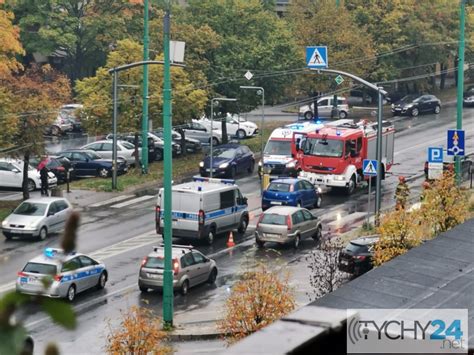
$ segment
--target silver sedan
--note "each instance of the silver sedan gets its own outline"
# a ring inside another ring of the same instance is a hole
[[[43,197],[41,198],[34,198],[23,201],[9,216],[2,221],[1,229],[6,239],[10,239],[14,237],[35,237],[43,241],[49,234],[61,232],[64,229],[66,220],[73,209],[72,206],[67,199],[58,197]]]

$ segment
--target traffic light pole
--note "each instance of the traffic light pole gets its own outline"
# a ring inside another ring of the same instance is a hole
[[[460,0],[460,24],[459,45],[458,56],[457,89],[457,114],[456,127],[459,131],[462,129],[463,103],[464,79],[464,63],[465,41],[465,12],[466,0]],[[461,164],[460,157],[456,155],[455,158],[455,164],[456,180],[459,184],[461,181]]]
[[[141,155],[142,173],[147,175],[148,171],[148,65],[144,63],[143,70],[143,79],[142,120],[142,148]],[[145,62],[149,60],[149,42],[148,27],[149,11],[148,0],[144,0],[144,26],[143,49],[143,61]]]

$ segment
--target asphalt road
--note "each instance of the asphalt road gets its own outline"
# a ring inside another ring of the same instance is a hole
[[[140,261],[150,250],[151,246],[162,241],[154,232],[154,198],[118,209],[107,206],[86,209],[82,215],[82,224],[79,231],[78,250],[85,253],[90,253],[106,263],[110,273],[110,278],[105,290],[89,292],[79,296],[74,304],[78,317],[79,325],[76,330],[68,332],[56,326],[41,314],[30,315],[25,322],[35,339],[38,352],[50,341],[58,342],[63,353],[103,353],[104,340],[108,332],[107,322],[117,324],[121,311],[134,304],[152,308],[161,315],[161,295],[157,293],[141,294],[137,286],[137,275]],[[177,295],[175,299],[175,313],[177,322],[192,313],[196,321],[212,320],[229,291],[230,287],[242,271],[260,261],[275,268],[286,268],[292,271],[292,283],[297,289],[297,299],[300,304],[308,302],[307,274],[304,256],[315,247],[313,240],[304,241],[298,251],[284,247],[275,247],[276,251],[255,249],[252,239],[252,224],[246,235],[234,235],[238,245],[231,254],[226,249],[226,238],[219,238],[212,247],[200,245],[198,249],[215,258],[220,269],[218,280],[215,285],[204,285],[191,290],[187,297]],[[400,175],[414,178],[422,173],[428,146],[442,146],[446,140],[446,130],[455,127],[455,107],[447,107],[438,115],[428,115],[415,118],[396,118],[395,165],[383,185],[383,206],[393,205],[393,194]],[[324,196],[322,208],[313,212],[323,219],[325,236],[341,233],[351,228],[367,210],[367,189],[364,184],[351,198],[328,191]],[[15,278],[16,273],[27,260],[35,256],[46,246],[57,246],[59,237],[54,235],[43,242],[11,241],[0,240],[0,291],[5,290]],[[249,204],[253,214],[258,213],[259,193],[258,177],[240,177],[238,183],[243,194],[249,197]],[[473,152],[474,110],[465,110],[464,127],[467,133],[467,150]],[[416,179],[410,182],[413,190],[417,190],[422,180]],[[182,344],[177,347],[184,354],[193,344]],[[210,341],[208,350],[221,348],[222,344]]]

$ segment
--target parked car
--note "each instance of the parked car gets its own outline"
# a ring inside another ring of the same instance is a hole
[[[334,100],[333,96],[320,97],[317,101],[318,105],[318,113],[319,117],[326,118],[330,118],[333,108],[333,104]],[[344,97],[338,96],[337,103],[338,117],[342,119],[346,119],[350,111],[347,99]],[[313,118],[314,102],[309,105],[305,105],[300,108],[299,112],[305,119],[309,119]]]
[[[255,162],[254,154],[247,146],[238,144],[226,144],[213,148],[213,160],[212,165],[213,173],[213,177],[226,176],[232,178],[234,178],[237,174],[245,172],[251,174],[253,173]],[[210,166],[210,155],[207,155],[199,164],[199,168],[201,176],[209,176],[211,167]]]
[[[463,106],[467,107],[471,107],[474,106],[474,85],[470,85],[466,90],[463,95]]]
[[[69,120],[73,127],[73,131],[81,131],[82,129],[82,125],[80,112],[83,108],[83,104],[68,104],[61,106],[60,112]]]
[[[262,201],[262,210],[265,210],[273,206],[279,205],[283,205],[303,207],[310,209],[320,207],[322,202],[321,189],[316,187],[307,180],[295,178],[286,178],[282,179],[272,180],[267,189],[263,192]]]
[[[227,134],[233,137],[237,137],[239,139],[243,139],[247,137],[250,137],[258,133],[258,127],[255,123],[248,121],[241,117],[237,115],[233,115],[227,114],[226,117],[219,120],[214,120],[213,127],[217,127],[219,130],[222,126],[221,120],[225,120],[226,124]],[[207,118],[203,117],[198,122],[205,126],[209,131],[211,126],[211,120]]]
[[[399,101],[392,104],[391,109],[393,116],[401,115],[405,115],[415,117],[422,113],[433,113],[437,114],[440,113],[441,107],[441,102],[436,96],[427,94],[425,95],[408,95],[404,97]]]
[[[275,242],[280,244],[291,243],[294,248],[298,248],[301,239],[310,237],[317,241],[321,240],[322,232],[322,226],[320,220],[314,216],[305,208],[289,206],[274,206],[262,213],[257,224],[255,233],[256,243],[258,247],[263,247],[266,242]]]
[[[460,157],[461,165],[461,171],[462,175],[464,175],[468,173],[472,163],[471,157],[467,155]],[[446,150],[443,150],[443,170],[448,170],[451,165],[454,169],[455,159],[454,161],[454,156],[450,155],[448,155]],[[428,161],[425,161],[424,166],[425,179],[428,179],[428,172],[429,166]]]
[[[74,126],[73,125],[73,124],[66,113],[60,111],[51,125],[45,128],[44,133],[48,135],[59,136],[60,136],[69,132],[73,131]]]
[[[6,239],[10,239],[14,237],[24,238],[25,237],[34,237],[44,241],[49,234],[61,232],[64,229],[66,221],[73,209],[71,204],[65,198],[55,197],[41,197],[28,199],[24,201],[6,218],[2,222],[2,231]]]
[[[350,106],[361,106],[370,105],[372,102],[372,98],[369,94],[359,90],[350,90],[348,98],[347,96],[347,101]]]
[[[162,138],[157,133],[153,132],[148,132],[148,136],[152,138],[154,140],[156,149],[161,151],[163,154],[164,148],[164,142]],[[172,142],[172,153],[173,157],[177,157],[181,155],[182,154],[181,145],[175,142]],[[162,153],[160,158],[160,156],[158,156],[157,160],[161,160],[163,159],[163,155]]]
[[[102,158],[93,151],[80,149],[72,149],[70,150],[66,150],[58,153],[59,156],[64,156],[70,160],[75,171],[76,177],[86,177],[95,176],[104,178],[110,176],[112,173],[112,167],[113,163],[112,160]],[[126,173],[128,169],[126,161],[122,159],[117,159],[118,164],[117,167],[117,173],[118,175]]]
[[[186,132],[185,134],[185,144],[186,152],[190,153],[194,153],[198,152],[202,150],[202,146],[200,141],[196,139],[187,137]],[[178,144],[181,148],[181,143],[182,137],[180,133],[175,130],[172,130],[172,139],[174,144]],[[162,129],[158,129],[151,132],[161,139],[163,139],[163,134],[164,134]]]
[[[157,148],[153,139],[154,138],[148,137],[148,162],[152,162],[156,160],[162,160],[163,155],[163,151],[161,148]],[[131,143],[134,144],[135,140],[135,136],[133,135],[117,135],[118,140],[123,140]],[[138,137],[138,146],[142,148],[142,138],[140,134]],[[106,137],[107,140],[112,140],[113,138],[113,134],[108,134]],[[139,159],[141,159],[141,156],[139,156]]]
[[[0,186],[5,187],[22,188],[23,178],[23,168],[24,164],[23,161],[19,160],[0,158]],[[34,168],[30,164],[28,171],[28,191],[33,191],[40,188],[41,184],[40,174],[38,170]],[[53,187],[57,185],[57,178],[52,172],[48,172],[48,183],[49,187]]]
[[[68,168],[69,170],[69,176],[70,182],[76,178],[74,167],[73,169],[72,164],[68,158],[59,156],[48,156],[46,166],[48,170],[54,174],[59,182],[66,182]],[[30,159],[30,163],[34,168],[38,168],[39,163],[44,159],[40,157],[35,157]]]
[[[100,140],[86,145],[81,147],[80,149],[92,150],[93,151],[103,158],[112,159],[113,151],[113,140]],[[130,165],[135,166],[135,157],[134,155],[135,151],[135,147],[132,143],[122,140],[117,140],[117,157],[123,159]],[[141,156],[141,148],[138,148],[138,152]]]
[[[64,253],[62,249],[46,248],[42,255],[36,257],[28,261],[18,274],[16,282],[16,291],[22,293],[36,295],[41,295],[52,298],[66,298],[69,302],[73,302],[77,294],[93,288],[102,289],[105,287],[108,277],[108,272],[104,264],[86,255],[74,252],[70,253]],[[42,281],[46,277],[51,278],[51,283],[47,288]]]
[[[192,122],[185,124],[181,126],[185,133],[185,137],[199,140],[203,144],[210,144],[211,138],[210,128],[208,129],[197,120],[192,120]],[[222,131],[217,127],[213,127],[212,138],[214,145],[219,145],[222,141]]]
[[[188,292],[189,288],[207,282],[213,284],[216,280],[218,272],[216,261],[207,257],[199,251],[190,246],[172,245],[172,252],[173,278],[173,288],[180,291],[185,296]],[[153,247],[153,251],[148,256],[143,259],[139,272],[138,285],[141,292],[146,292],[150,289],[162,289],[163,285],[164,263],[164,247]]]
[[[374,250],[373,251],[374,245],[378,242],[379,238],[378,236],[369,236],[367,237],[363,237],[350,241],[341,252],[339,256],[338,268],[342,271],[358,276],[372,269],[373,268],[372,261]]]

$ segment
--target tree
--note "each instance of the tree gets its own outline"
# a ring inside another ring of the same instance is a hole
[[[284,316],[292,311],[296,307],[294,296],[292,291],[288,285],[288,275],[282,279],[275,272],[268,270],[265,266],[261,265],[252,271],[248,271],[243,274],[240,280],[233,285],[231,293],[224,306],[224,319],[218,323],[219,330],[223,333],[228,344],[232,343],[249,335],[254,332],[259,330]]]
[[[430,222],[433,234],[437,234],[448,230],[463,222],[467,219],[469,210],[468,200],[466,194],[457,186],[454,172],[451,170],[444,171],[442,177],[434,181],[430,186],[424,190],[421,211],[423,218]]]
[[[320,248],[313,251],[306,257],[310,271],[310,284],[312,289],[312,293],[308,293],[310,300],[314,300],[332,292],[338,288],[348,279],[347,275],[338,269],[339,255],[342,249],[342,241],[338,238],[322,240]]]
[[[109,323],[110,332],[107,337],[106,352],[109,354],[152,354],[163,355],[172,353],[172,348],[163,343],[167,340],[167,333],[161,330],[161,323],[151,310],[141,307],[133,306],[126,312],[122,312],[122,320],[118,328],[112,329]]]
[[[112,123],[112,107],[111,76],[106,68],[116,67],[125,64],[142,61],[142,46],[131,40],[118,41],[116,50],[109,54],[106,66],[98,69],[96,75],[76,82],[76,90],[79,99],[83,104],[85,117],[83,121],[85,129],[92,134],[102,134],[110,132]],[[202,112],[207,99],[205,90],[195,89],[187,74],[181,67],[171,67],[173,99],[173,116],[177,122],[181,122],[192,117],[193,112]],[[137,88],[131,90],[129,86],[119,90],[119,108],[118,131],[123,133],[128,132],[134,132],[140,128],[142,108],[142,99]],[[162,125],[162,101],[163,71],[161,66],[149,65],[149,115],[153,120],[155,127]],[[142,67],[136,67],[119,73],[119,85],[142,86]],[[159,56],[156,60],[160,60]]]
[[[23,48],[19,40],[19,30],[12,22],[14,18],[13,13],[0,9],[0,26],[1,30],[0,35],[0,79],[6,76],[10,76],[11,72],[16,72],[22,68],[21,64],[16,60],[16,55],[22,55],[24,52]]]

